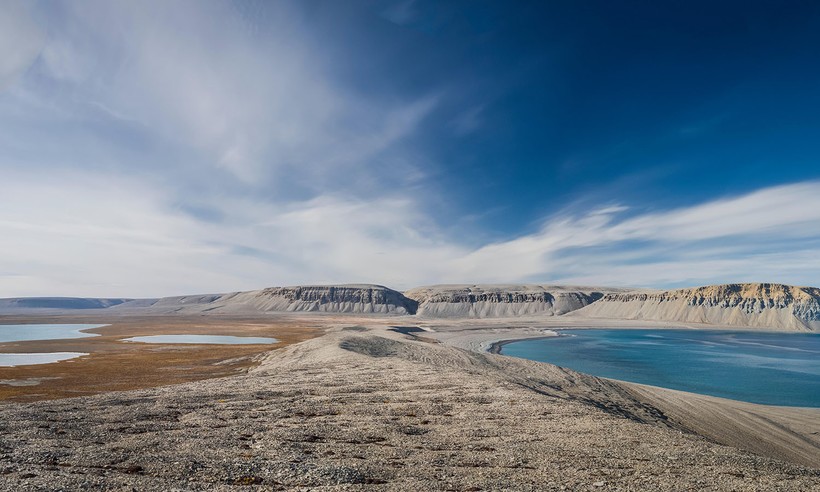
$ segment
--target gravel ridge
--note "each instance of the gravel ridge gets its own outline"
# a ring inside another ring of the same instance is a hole
[[[624,385],[548,365],[459,349],[415,333],[398,333],[382,326],[336,327],[323,336],[268,353],[257,367],[242,375],[171,386],[77,398],[0,406],[0,490],[53,490],[702,490],[820,490],[820,471],[716,444],[686,431],[656,407],[645,403]]]

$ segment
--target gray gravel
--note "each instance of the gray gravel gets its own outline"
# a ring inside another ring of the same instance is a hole
[[[0,405],[0,489],[5,490],[519,490],[820,490],[820,471],[759,456],[713,443],[679,428],[657,409],[642,403],[616,383],[585,376],[551,366],[486,354],[478,354],[383,330],[339,330],[319,338],[270,353],[260,366],[244,375],[152,389],[27,404]]]

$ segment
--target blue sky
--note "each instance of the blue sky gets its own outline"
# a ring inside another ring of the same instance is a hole
[[[671,287],[740,281],[765,281],[820,285],[820,4],[809,2],[572,2],[425,1],[129,2],[91,0],[81,2],[9,1],[0,8],[0,295],[152,296],[237,290],[302,283],[374,282],[400,289],[427,283],[517,282]]]

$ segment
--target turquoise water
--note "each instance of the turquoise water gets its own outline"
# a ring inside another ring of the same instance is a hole
[[[32,324],[28,325],[0,325],[0,343],[7,342],[60,339],[67,339],[100,336],[96,334],[80,332],[83,330],[105,326],[101,324]]]
[[[726,331],[662,330],[622,330],[596,329],[592,330],[562,330],[559,337],[513,342],[502,347],[503,354],[557,365],[593,375],[761,404],[812,407],[820,407],[820,334],[801,334],[757,333]]]
[[[86,333],[79,330],[83,330],[105,326],[104,324],[24,324],[22,325],[0,325],[0,343],[24,341],[62,339],[72,339],[99,336],[98,334]],[[78,357],[89,354],[74,352],[55,352],[53,353],[0,353],[0,367],[11,367],[29,365],[53,363]]]
[[[89,354],[85,353],[71,352],[57,352],[55,353],[18,353],[12,354],[4,353],[0,353],[0,367],[13,367],[26,365],[47,364],[75,358]]]
[[[153,335],[151,336],[141,336],[124,339],[124,341],[140,342],[144,343],[199,344],[271,344],[279,342],[276,338],[255,337],[220,336],[216,335]]]

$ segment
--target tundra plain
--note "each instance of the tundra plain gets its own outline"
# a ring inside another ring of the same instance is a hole
[[[489,353],[503,340],[550,336],[559,328],[632,327],[716,329],[727,325],[663,320],[620,319],[582,316],[583,306],[563,313],[539,311],[531,306],[502,306],[497,313],[517,312],[517,316],[490,317],[493,302],[535,302],[546,307],[550,299],[538,291],[530,296],[484,288],[479,296],[460,301],[485,304],[446,308],[471,315],[421,316],[391,311],[391,306],[414,307],[399,297],[347,290],[334,311],[293,312],[210,309],[190,300],[166,302],[162,310],[136,312],[116,306],[80,311],[55,307],[3,315],[1,323],[90,322],[110,325],[96,329],[103,336],[69,341],[91,353],[87,358],[39,366],[34,376],[18,368],[0,368],[5,403],[0,406],[0,488],[19,490],[71,490],[90,488],[121,490],[690,490],[811,490],[820,487],[820,410],[757,405],[598,378],[550,365]],[[276,346],[145,346],[117,341],[136,334],[203,333],[231,335],[272,336],[282,341]],[[22,342],[19,351],[48,350],[48,342]],[[595,288],[586,295],[602,298],[608,294]],[[7,385],[30,377],[31,385]],[[736,309],[737,301],[726,301],[727,309]],[[362,304],[387,304],[373,309]]]

